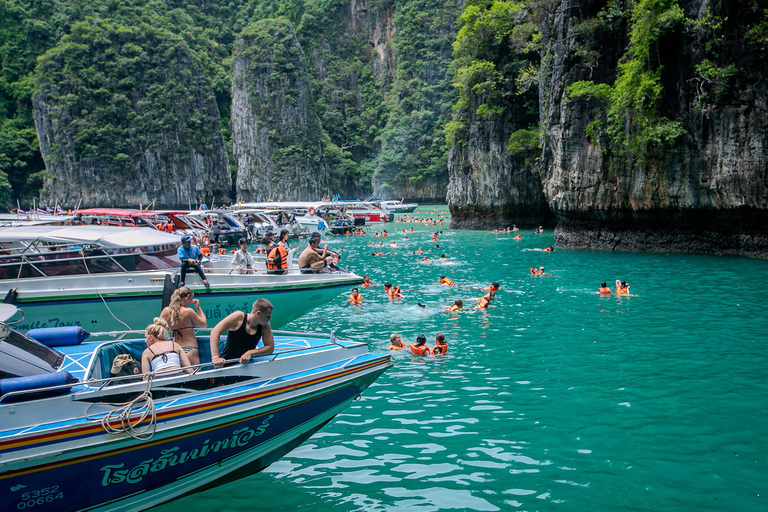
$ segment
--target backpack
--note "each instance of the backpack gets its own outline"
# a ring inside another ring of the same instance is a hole
[[[126,379],[119,381],[122,383],[132,382],[141,379],[141,367],[139,362],[129,354],[119,354],[114,358],[111,370],[111,375],[115,377],[136,376],[138,379]]]

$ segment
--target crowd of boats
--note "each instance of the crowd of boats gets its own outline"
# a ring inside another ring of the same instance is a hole
[[[6,215],[0,218],[0,292],[5,297],[0,308],[0,485],[4,498],[0,510],[142,510],[173,498],[259,471],[306,439],[336,415],[390,366],[389,356],[369,353],[366,343],[340,340],[335,334],[276,332],[274,352],[248,363],[213,368],[208,347],[209,329],[197,330],[201,362],[191,375],[160,378],[151,373],[138,376],[116,376],[112,373],[114,358],[128,356],[138,360],[146,346],[142,330],[169,300],[179,283],[179,262],[176,252],[182,236],[194,236],[196,244],[213,249],[204,264],[209,287],[191,273],[184,284],[198,293],[211,325],[236,310],[249,311],[255,299],[266,298],[273,304],[272,328],[278,328],[364,281],[351,272],[307,273],[294,269],[278,275],[256,267],[250,274],[233,271],[226,248],[241,238],[254,240],[286,228],[294,237],[350,229],[366,223],[393,221],[395,204],[339,201],[307,203],[241,203],[229,208],[182,210],[79,209],[69,214]],[[399,213],[413,210],[417,205],[403,205]]]

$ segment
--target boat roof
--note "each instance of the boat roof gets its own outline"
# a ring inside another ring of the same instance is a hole
[[[301,202],[297,201],[291,202],[275,201],[277,202],[243,203],[239,204],[241,208],[279,209],[287,209],[308,208],[312,207],[317,208],[323,206],[332,206],[334,203],[317,201],[318,202]]]
[[[121,209],[99,208],[90,208],[88,209],[80,209],[75,213],[81,213],[87,215],[107,215],[129,217],[134,217],[157,216],[160,212],[152,211]]]
[[[66,244],[96,243],[105,247],[120,248],[180,243],[180,239],[178,235],[162,232],[151,228],[87,225],[89,226],[39,226],[0,228],[0,243],[6,243],[24,241],[30,242],[39,241]]]

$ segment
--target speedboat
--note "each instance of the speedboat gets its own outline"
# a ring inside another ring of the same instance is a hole
[[[390,212],[368,201],[346,200],[339,200],[333,203],[338,207],[345,209],[347,213],[351,215],[356,219],[365,219],[366,223],[394,221],[394,215]]]
[[[392,365],[388,356],[368,352],[367,343],[340,340],[333,334],[276,332],[274,354],[257,358],[246,364],[228,361],[233,365],[218,369],[211,367],[208,331],[198,331],[201,361],[192,374],[168,377],[157,374],[115,377],[111,372],[116,356],[139,359],[146,346],[142,332],[119,332],[90,335],[79,328],[41,329],[24,335],[0,321],[0,475],[3,511],[38,510],[138,511],[260,471],[306,440],[343,410]],[[22,376],[5,367],[9,360],[18,361]]]
[[[127,228],[100,226],[34,227],[0,228],[0,291],[5,297],[4,301],[24,308],[27,317],[19,329],[76,325],[92,331],[132,329],[143,327],[159,313],[178,283],[179,261],[175,253],[180,241],[179,236],[147,228]],[[297,268],[282,275],[271,275],[261,270],[248,275],[236,273],[230,266],[217,265],[211,261],[205,268],[210,287],[205,287],[197,273],[187,273],[185,284],[194,291],[209,322],[216,322],[236,310],[249,310],[255,300],[262,297],[271,301],[274,306],[272,325],[276,328],[329,301],[341,292],[362,283],[362,278],[352,273],[302,274]]]
[[[267,202],[255,203],[240,203],[239,208],[250,208],[262,210],[267,212],[272,211],[276,214],[279,212],[285,212],[291,215],[291,220],[288,222],[296,222],[310,232],[319,232],[324,235],[329,229],[327,219],[323,217],[325,210],[332,205],[332,203],[322,202]]]
[[[418,203],[404,203],[400,200],[381,200],[371,199],[370,201],[374,204],[394,214],[410,213],[414,211],[418,208]]]

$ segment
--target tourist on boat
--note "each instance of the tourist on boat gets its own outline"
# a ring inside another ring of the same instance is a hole
[[[145,339],[147,347],[142,354],[141,361],[142,373],[155,372],[157,377],[168,377],[180,375],[184,373],[192,373],[193,369],[189,367],[193,364],[190,360],[182,347],[176,342],[169,340],[168,325],[164,319],[157,316],[145,330]]]
[[[612,293],[611,289],[608,287],[606,282],[602,282],[598,291],[599,294],[603,295],[607,295]]]
[[[455,286],[455,283],[449,279],[445,276],[440,276],[439,280],[439,284],[442,286]]]
[[[629,288],[630,286],[625,281],[617,279],[615,282],[616,282],[616,288],[615,293],[617,294],[624,295],[628,295],[629,293]]]
[[[181,287],[172,294],[169,306],[163,309],[160,316],[164,319],[173,335],[173,341],[179,344],[184,350],[193,365],[199,364],[198,343],[194,331],[196,327],[207,328],[207,317],[200,306],[199,300],[195,299],[193,291],[187,287]],[[192,305],[197,311],[192,309]]]
[[[253,274],[254,263],[252,255],[248,251],[248,243],[246,239],[240,238],[238,241],[239,249],[232,255],[231,266],[236,267],[239,273]]]
[[[211,227],[209,235],[210,235],[210,242],[214,244],[219,244],[220,242],[221,232],[222,228],[219,222],[215,221]]]
[[[329,255],[327,245],[325,245],[323,250],[319,254],[318,250],[321,238],[319,233],[313,233],[310,237],[307,248],[300,254],[298,263],[302,273],[321,273],[329,271],[329,263],[332,261],[333,257]]]
[[[396,333],[390,334],[390,343],[389,350],[403,350],[405,347],[400,335]]]
[[[181,263],[179,287],[185,286],[186,273],[191,270],[197,272],[206,287],[210,286],[208,281],[202,268],[202,260],[203,256],[200,250],[197,246],[192,244],[192,236],[186,235],[181,238],[182,244],[177,250],[177,255]]]
[[[431,354],[430,349],[426,345],[426,336],[422,334],[417,336],[416,343],[410,345],[411,352],[416,355],[422,356],[426,356]]]
[[[295,264],[293,262],[293,253],[296,253],[297,248],[290,249],[288,241],[291,232],[287,229],[281,229],[278,239],[278,245],[281,245],[286,250],[287,254],[287,269],[295,268]]]
[[[365,287],[369,287],[373,286],[373,284],[368,275],[364,275],[364,280],[362,284]]]
[[[357,288],[353,288],[350,295],[349,296],[349,300],[350,304],[360,304],[363,302],[363,298],[359,293]]]
[[[274,347],[274,341],[270,321],[273,309],[272,305],[268,300],[261,298],[254,302],[250,314],[238,310],[224,318],[210,331],[210,342],[213,366],[220,368],[229,360],[232,364],[236,358],[241,363],[247,363],[254,357],[272,354]],[[226,343],[220,353],[219,349],[221,334],[227,333]],[[257,349],[260,339],[264,345]]]
[[[457,312],[462,310],[463,306],[463,301],[460,299],[456,299],[453,305],[449,307],[443,309],[442,312]]]
[[[268,241],[268,245],[266,245],[267,251],[266,265],[268,274],[286,274],[288,267],[288,263],[289,253],[285,246],[273,243],[269,238],[265,236],[264,239]]]
[[[436,345],[432,350],[432,355],[438,355],[445,354],[448,349],[448,345],[445,340],[445,336],[441,333],[437,333],[435,337],[435,341]]]
[[[85,225],[85,223],[83,219],[82,213],[77,213],[70,221],[71,225]]]

